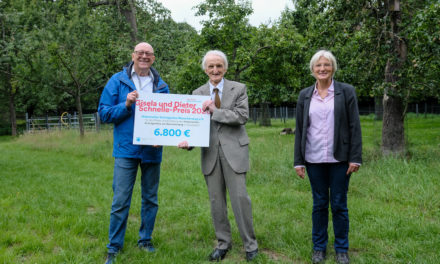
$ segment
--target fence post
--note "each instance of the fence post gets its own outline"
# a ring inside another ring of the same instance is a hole
[[[48,116],[48,112],[46,112],[45,121],[46,129],[49,130]]]
[[[29,117],[28,113],[26,111],[26,131],[29,132],[30,128],[30,124]]]
[[[281,107],[280,108],[280,112],[282,117],[281,121],[285,123],[285,111],[283,106]]]
[[[279,110],[280,114],[280,122],[282,122],[282,106],[280,106],[279,108],[280,112]]]
[[[95,127],[98,134],[100,131],[100,117],[98,112],[95,112]]]
[[[425,108],[424,115],[426,119],[427,116],[427,104],[425,101]]]
[[[69,130],[71,128],[72,124],[71,125],[72,121],[71,119],[71,115],[69,112],[68,117]]]
[[[284,115],[283,122],[286,123],[287,113],[287,107],[288,106],[284,107]]]
[[[77,115],[76,111],[75,113],[74,111],[73,122],[73,126],[75,130],[77,127],[78,120]]]

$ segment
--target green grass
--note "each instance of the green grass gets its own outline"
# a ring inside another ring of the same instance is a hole
[[[0,263],[103,263],[105,259],[112,190],[113,159],[111,155],[112,143],[112,132],[88,133],[82,141],[76,131],[34,135],[25,135],[18,138],[0,138]],[[360,171],[351,178],[349,193],[350,227],[350,255],[353,263],[440,263],[439,247],[440,243],[440,116],[418,117],[409,115],[406,124],[408,155],[404,158],[381,157],[380,150],[381,123],[370,116],[362,117],[364,148],[364,162]],[[247,128],[250,139],[251,170],[248,174],[248,191],[253,203],[254,225],[261,253],[256,263],[309,263],[311,252],[311,219],[312,199],[309,181],[298,179],[293,170],[293,135],[279,135],[283,127],[296,127],[291,119],[285,124],[273,119],[273,127],[266,128],[250,123]],[[189,152],[172,147],[165,147],[159,192],[159,211],[153,237],[157,250],[153,255],[143,252],[136,247],[140,217],[140,196],[139,183],[135,187],[123,252],[118,257],[118,263],[207,263],[206,258],[216,243],[210,216],[208,195],[200,167],[200,149]],[[234,246],[223,263],[244,263],[244,250],[230,209]],[[328,263],[333,263],[334,252],[331,245],[333,240],[331,222],[329,232]]]

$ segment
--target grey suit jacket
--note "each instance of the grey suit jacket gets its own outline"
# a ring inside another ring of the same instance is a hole
[[[208,176],[212,172],[218,157],[219,146],[221,145],[223,151],[229,164],[236,173],[243,173],[249,171],[249,152],[248,148],[249,140],[247,133],[245,129],[245,125],[249,117],[248,102],[248,98],[246,88],[244,84],[224,79],[224,84],[221,101],[221,108],[214,111],[211,116],[210,129],[210,136],[209,147],[203,147],[201,150],[201,165],[203,174]],[[210,95],[209,83],[206,84],[193,91],[194,95]]]
[[[357,100],[354,87],[348,84],[334,81],[334,91],[335,95],[334,100],[334,138],[333,153],[336,160],[358,163],[362,163],[362,139]],[[301,165],[305,165],[305,151],[307,131],[309,123],[309,112],[312,95],[315,85],[302,89],[299,95],[296,111],[296,124],[294,154],[294,166]]]

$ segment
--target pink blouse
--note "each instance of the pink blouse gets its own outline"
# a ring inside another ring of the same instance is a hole
[[[309,122],[307,130],[307,137],[305,151],[305,160],[310,163],[333,163],[340,162],[333,157],[334,133],[334,83],[333,81],[328,89],[328,93],[325,98],[321,98],[317,90],[316,85],[311,99],[309,111]]]

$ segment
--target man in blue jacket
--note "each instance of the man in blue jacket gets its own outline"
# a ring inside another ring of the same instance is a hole
[[[151,146],[133,145],[134,116],[136,100],[140,93],[169,93],[169,87],[161,78],[156,70],[152,66],[155,60],[153,47],[147,43],[143,42],[136,45],[132,54],[132,62],[124,67],[122,71],[113,75],[106,85],[102,93],[98,110],[102,123],[114,123],[114,134],[113,155],[115,159],[114,165],[113,188],[114,193],[110,218],[108,252],[106,264],[113,263],[117,254],[123,247],[125,233],[133,188],[139,166],[141,170],[141,191],[142,195],[140,236],[138,247],[151,253],[155,251],[151,239],[158,207],[157,195],[160,175],[160,165],[162,158],[162,146]]]

